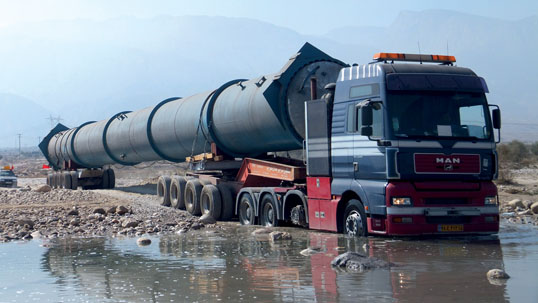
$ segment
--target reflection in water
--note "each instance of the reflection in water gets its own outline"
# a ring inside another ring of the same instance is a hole
[[[292,229],[293,240],[276,244],[250,234],[253,229],[245,227],[232,227],[224,233],[210,233],[202,232],[153,239],[154,243],[148,247],[137,247],[134,239],[75,239],[59,241],[44,253],[41,268],[55,277],[55,286],[61,289],[74,287],[82,298],[98,301],[106,300],[147,301],[276,301],[294,302],[301,301],[342,302],[350,301],[401,302],[433,301],[444,302],[473,298],[477,301],[492,302],[505,302],[505,286],[490,285],[484,274],[491,268],[503,268],[503,258],[499,240],[493,237],[481,238],[426,240],[359,239],[347,238],[341,235]],[[386,260],[399,265],[388,269],[378,269],[357,273],[349,273],[332,270],[330,263],[335,256],[346,251],[354,251]],[[309,256],[303,256],[299,252],[308,246],[321,248],[322,252]]]

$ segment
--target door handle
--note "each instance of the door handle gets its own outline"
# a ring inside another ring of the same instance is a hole
[[[353,162],[353,168],[356,173],[359,169],[359,167],[358,162]]]

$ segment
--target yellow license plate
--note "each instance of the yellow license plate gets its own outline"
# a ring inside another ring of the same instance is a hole
[[[461,224],[457,224],[455,225],[439,225],[438,227],[438,231],[441,232],[463,232],[464,230],[463,225]]]

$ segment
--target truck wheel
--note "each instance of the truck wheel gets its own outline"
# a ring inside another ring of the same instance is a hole
[[[52,178],[53,174],[52,173],[48,173],[47,175],[47,179],[46,184],[50,186],[51,188],[53,187],[52,182]]]
[[[223,221],[227,221],[231,220],[234,215],[235,205],[235,200],[233,195],[232,190],[228,185],[224,184],[217,184],[217,189],[218,187],[221,197],[221,220]]]
[[[66,189],[71,189],[71,176],[69,172],[62,172],[61,175],[61,188]]]
[[[239,220],[242,226],[243,225],[254,225],[255,223],[255,213],[254,202],[250,194],[248,193],[244,193],[241,197],[239,205]]]
[[[367,220],[364,208],[361,202],[355,199],[351,199],[348,203],[345,210],[343,220],[343,232],[348,235],[358,237],[364,237],[368,235],[367,226]]]
[[[108,169],[104,169],[102,174],[101,181],[99,185],[99,188],[104,189],[108,189],[109,187],[108,188],[110,181],[110,176],[108,172]]]
[[[61,188],[61,173],[59,172],[55,172],[54,181],[54,186],[55,184],[54,188]]]
[[[170,189],[170,193],[171,207],[184,210],[185,208],[185,201],[184,199],[187,180],[185,177],[179,176],[173,176],[171,182]]]
[[[157,196],[158,196],[160,200],[160,204],[164,206],[170,206],[170,185],[171,181],[170,177],[166,176],[160,176],[158,180],[157,187]]]
[[[200,206],[202,215],[208,214],[216,220],[220,220],[221,216],[221,208],[222,204],[221,196],[219,190],[215,185],[211,184],[206,184],[208,185],[204,185],[201,193]]]
[[[113,169],[108,168],[108,169],[105,170],[105,174],[106,172],[108,176],[108,181],[106,184],[106,188],[109,189],[113,189],[115,186],[115,173]]]
[[[71,173],[70,171],[71,181],[71,189],[76,190],[77,190],[78,186],[78,175],[76,171],[72,171]]]
[[[201,193],[203,186],[201,182],[197,179],[193,179],[188,181],[187,181],[184,198],[186,209],[190,214],[198,216],[201,214],[200,203],[200,199]]]
[[[260,206],[260,225],[268,227],[274,227],[278,226],[277,211],[276,205],[272,195],[266,193],[262,199]]]

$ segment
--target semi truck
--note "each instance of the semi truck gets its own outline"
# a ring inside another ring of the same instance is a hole
[[[286,224],[359,236],[375,235],[490,234],[499,232],[498,190],[493,182],[498,173],[496,146],[500,137],[501,118],[499,106],[488,104],[485,94],[489,92],[485,80],[468,68],[456,66],[454,56],[393,53],[377,53],[369,63],[348,65],[307,43],[278,72],[253,79],[235,79],[216,89],[184,98],[170,98],[142,110],[121,112],[105,120],[87,122],[70,129],[59,123],[38,145],[54,171],[48,175],[47,182],[53,187],[77,189],[113,188],[115,184],[114,164],[135,165],[142,162],[164,160],[176,163],[187,171],[181,175],[159,176],[157,193],[163,205],[186,210],[194,215],[209,214],[219,221],[237,217],[241,224],[271,226]]]

